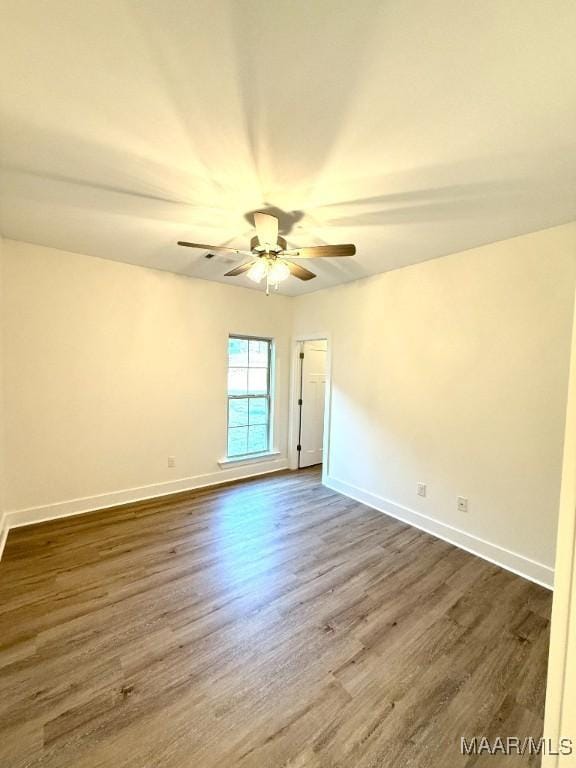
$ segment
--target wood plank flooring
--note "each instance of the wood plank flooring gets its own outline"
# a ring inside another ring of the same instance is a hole
[[[461,756],[460,736],[541,735],[551,598],[546,590],[323,487],[316,468],[109,510],[11,531],[0,567],[0,767],[5,768],[369,768],[504,766],[527,764],[527,758]]]

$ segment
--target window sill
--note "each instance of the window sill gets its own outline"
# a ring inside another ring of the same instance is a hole
[[[268,451],[268,452],[228,458],[225,458],[218,461],[219,466],[223,468],[233,465],[246,465],[256,463],[261,463],[275,457],[280,456],[280,451]]]

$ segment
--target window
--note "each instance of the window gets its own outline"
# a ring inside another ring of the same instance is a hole
[[[265,339],[230,336],[228,344],[228,417],[227,454],[230,458],[265,452],[269,450],[271,399],[270,390],[271,340]]]

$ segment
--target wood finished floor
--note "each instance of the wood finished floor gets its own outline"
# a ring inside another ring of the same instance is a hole
[[[460,736],[541,735],[551,597],[548,591],[321,486],[317,469],[274,476],[161,501],[149,502],[11,531],[0,567],[0,767],[7,768],[327,768],[518,766],[528,761],[518,758],[460,756]]]

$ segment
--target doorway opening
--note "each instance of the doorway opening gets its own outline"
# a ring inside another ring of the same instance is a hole
[[[296,469],[325,464],[325,441],[326,406],[328,386],[328,342],[326,338],[301,340],[297,342],[295,428],[293,438],[296,442]]]

